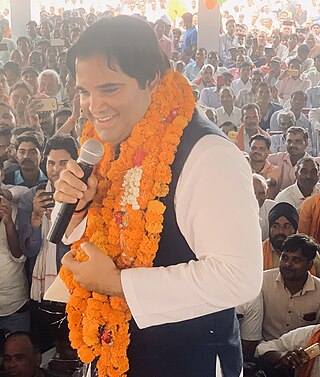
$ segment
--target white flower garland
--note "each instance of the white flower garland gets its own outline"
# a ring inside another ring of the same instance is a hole
[[[140,209],[137,199],[140,194],[140,185],[142,174],[142,166],[135,166],[127,171],[127,173],[125,174],[122,186],[124,190],[120,204],[125,210],[126,203],[132,205],[132,210],[136,210]]]

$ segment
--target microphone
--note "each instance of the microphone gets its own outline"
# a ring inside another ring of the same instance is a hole
[[[92,172],[94,167],[101,159],[104,153],[104,147],[99,141],[91,139],[85,142],[80,149],[80,155],[77,161],[85,174],[81,180],[86,183]],[[57,244],[61,241],[80,199],[78,199],[76,203],[62,203],[56,218],[50,229],[48,233],[47,239],[51,242]]]

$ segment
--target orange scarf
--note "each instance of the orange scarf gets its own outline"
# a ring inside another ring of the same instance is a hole
[[[243,125],[239,128],[237,138],[235,143],[241,151],[244,151],[245,145],[244,139],[245,131],[244,125]],[[258,127],[258,131],[257,134],[261,134],[265,136],[269,137],[268,133],[263,130],[262,128]]]
[[[318,243],[320,240],[320,195],[317,195],[313,203],[312,214],[312,219],[310,232],[310,236],[312,236]]]
[[[303,365],[299,372],[298,377],[311,377],[312,369],[313,369],[316,358],[313,358]],[[314,334],[310,339],[307,345],[307,347],[308,347],[318,342],[320,342],[320,328],[319,330],[314,333]]]
[[[272,249],[271,244],[269,239],[266,239],[263,243],[263,270],[266,270],[274,268],[273,264]]]

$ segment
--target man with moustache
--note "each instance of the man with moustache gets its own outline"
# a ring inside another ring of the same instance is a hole
[[[271,209],[268,216],[269,228],[269,238],[263,242],[263,259],[264,263],[263,266],[264,270],[266,270],[274,268],[279,267],[279,261],[281,253],[281,247],[284,240],[289,236],[297,233],[299,220],[299,215],[297,211],[293,206],[288,203],[278,203]]]
[[[259,134],[255,134],[257,135],[252,136],[249,142],[250,150],[249,149],[250,164],[253,172],[262,175],[265,179],[269,180],[272,186],[276,184],[281,175],[281,169],[277,166],[270,163],[267,158],[270,153],[271,142],[270,138]]]
[[[250,147],[250,140],[254,135],[259,134],[269,137],[268,133],[259,127],[259,124],[261,119],[260,110],[258,104],[250,103],[242,107],[241,112],[241,120],[242,124],[238,132],[237,138],[235,143],[239,148],[242,151],[249,153]]]
[[[294,234],[285,239],[285,240],[280,248],[281,250],[279,269],[275,269],[264,271],[262,291],[264,304],[263,335],[264,340],[270,340],[275,339],[292,330],[298,328],[319,323],[320,315],[320,303],[319,299],[320,291],[320,279],[310,274],[319,246],[308,236],[301,234]]]
[[[278,189],[282,190],[291,185],[295,183],[296,179],[295,168],[296,163],[303,157],[311,157],[306,151],[308,144],[308,132],[301,127],[294,127],[289,128],[286,135],[286,152],[280,152],[272,154],[268,156],[268,161],[273,164],[279,166],[281,169],[281,175],[279,179],[278,185]]]
[[[299,212],[302,205],[306,198],[313,196],[320,192],[319,175],[319,166],[315,159],[311,157],[305,157],[298,161],[295,167],[297,181],[292,185],[283,190],[276,196],[275,201],[279,203],[280,202],[285,202],[289,203],[295,207]]]
[[[36,186],[39,184],[47,182],[47,178],[40,168],[40,164],[42,156],[43,146],[44,142],[40,134],[35,132],[33,133],[24,133],[17,137],[15,145],[16,151],[17,149],[16,159],[20,167],[18,170],[8,173],[2,183],[8,184],[25,186],[29,188]]]

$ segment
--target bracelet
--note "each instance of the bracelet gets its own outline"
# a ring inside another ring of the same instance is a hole
[[[90,201],[82,208],[78,210],[75,210],[74,213],[77,214],[81,213],[89,208],[90,205],[92,204],[93,200]]]

